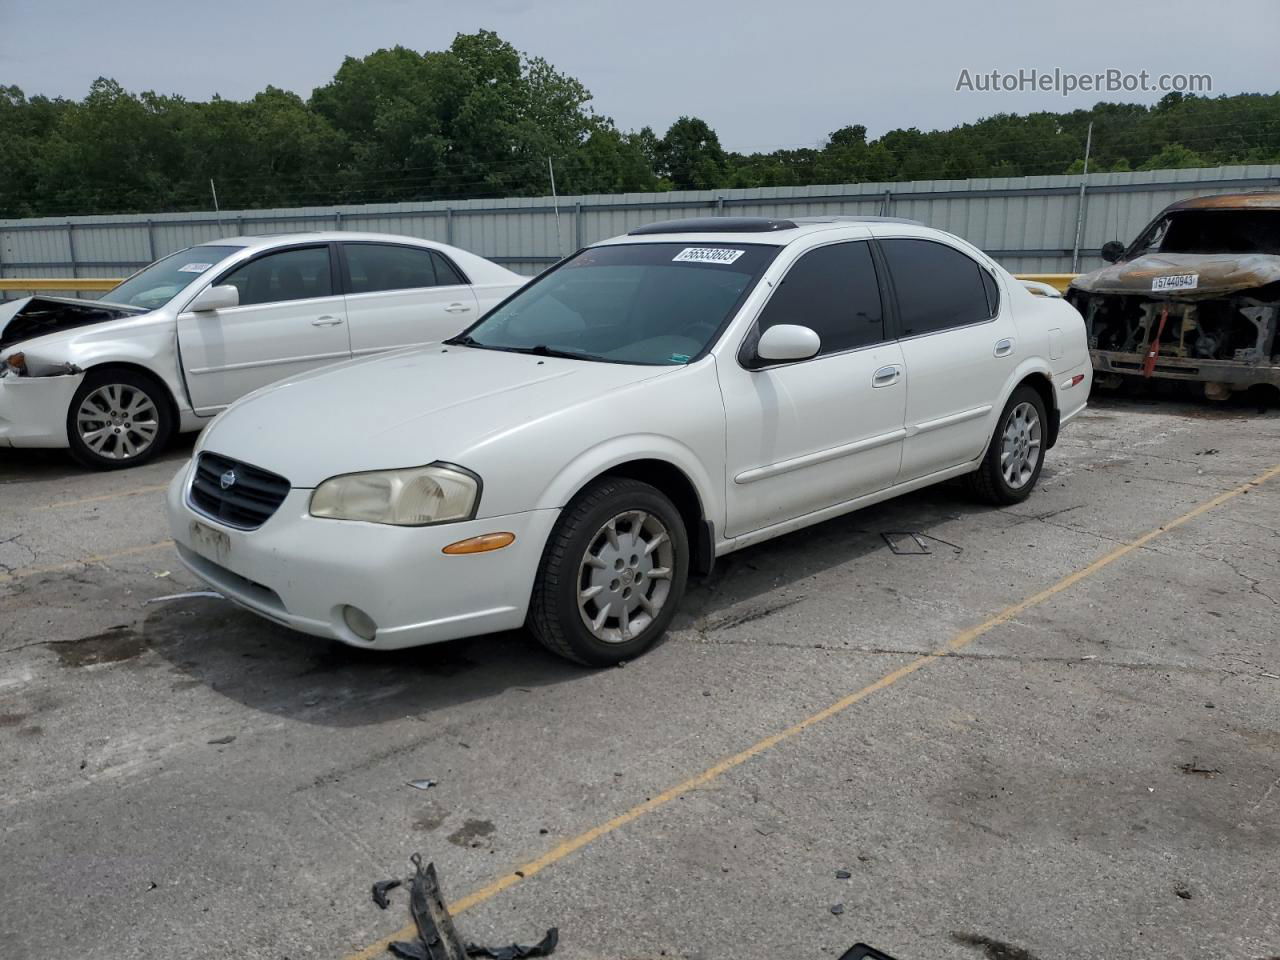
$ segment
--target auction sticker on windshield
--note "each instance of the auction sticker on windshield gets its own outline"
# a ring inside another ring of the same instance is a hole
[[[212,263],[193,262],[180,267],[178,272],[201,273],[209,269],[212,265]]]
[[[1198,286],[1198,274],[1167,275],[1153,278],[1151,288],[1152,292],[1194,289]]]
[[[745,251],[740,249],[722,248],[689,247],[684,249],[673,258],[673,262],[690,262],[724,264],[731,264],[741,257]]]

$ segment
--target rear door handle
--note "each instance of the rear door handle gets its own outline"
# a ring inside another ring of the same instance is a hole
[[[1014,339],[1006,338],[996,342],[994,350],[994,356],[998,358],[1006,357],[1012,354],[1014,349]]]
[[[331,315],[324,315],[311,322],[314,327],[325,327],[339,325],[344,322],[342,319]]]
[[[455,302],[445,308],[446,312],[455,313],[460,313],[469,312],[471,308],[463,303]]]
[[[901,365],[889,365],[880,368],[874,372],[872,384],[874,388],[886,387],[895,384],[899,380],[902,370]]]

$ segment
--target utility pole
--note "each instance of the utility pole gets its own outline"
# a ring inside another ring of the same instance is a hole
[[[555,215],[557,242],[557,252],[558,256],[563,257],[564,253],[561,236],[561,229],[559,209],[554,174],[554,170],[551,157],[547,159],[553,202],[553,207]]]
[[[1088,125],[1082,176],[1079,192],[1077,219],[1072,258],[1071,272],[1076,273],[1079,269],[1079,261],[1084,223],[1086,195],[1086,186],[1091,148],[1091,142],[1093,122]]]
[[[216,190],[213,178],[210,178],[209,182],[218,225],[221,229],[222,224]]]

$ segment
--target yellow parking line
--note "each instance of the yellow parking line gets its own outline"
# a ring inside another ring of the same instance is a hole
[[[141,554],[172,546],[173,541],[167,539],[155,543],[128,548],[113,552],[93,556],[83,559],[54,564],[15,569],[7,573],[0,573],[0,585],[35,575],[62,572],[86,566],[101,564],[114,560]]]
[[[934,653],[919,657],[795,724],[756,743],[615,817],[560,844],[541,856],[465,896],[448,907],[455,914],[481,903],[567,857],[598,839],[664,806],[681,795],[703,786],[751,759],[796,736],[811,727],[840,713],[871,695],[894,684],[932,662],[943,658],[1024,612],[1046,601],[1162,535],[1280,475],[1280,465],[1276,465],[1259,476],[1201,504],[1184,514],[1113,550],[1048,587],[1006,608],[980,624],[960,632]],[[416,929],[412,923],[343,959],[348,960],[370,960],[385,951],[390,942],[411,937]]]
[[[40,506],[34,507],[34,511],[45,511],[94,503],[98,503],[159,492],[167,490],[168,484],[157,484],[114,493],[57,502]]]

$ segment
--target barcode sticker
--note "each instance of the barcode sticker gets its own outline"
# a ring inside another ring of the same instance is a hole
[[[211,267],[212,263],[193,262],[186,264],[179,268],[178,272],[197,273],[202,273]]]
[[[742,249],[690,247],[683,250],[673,258],[673,262],[688,262],[726,264],[732,264],[746,252]]]

